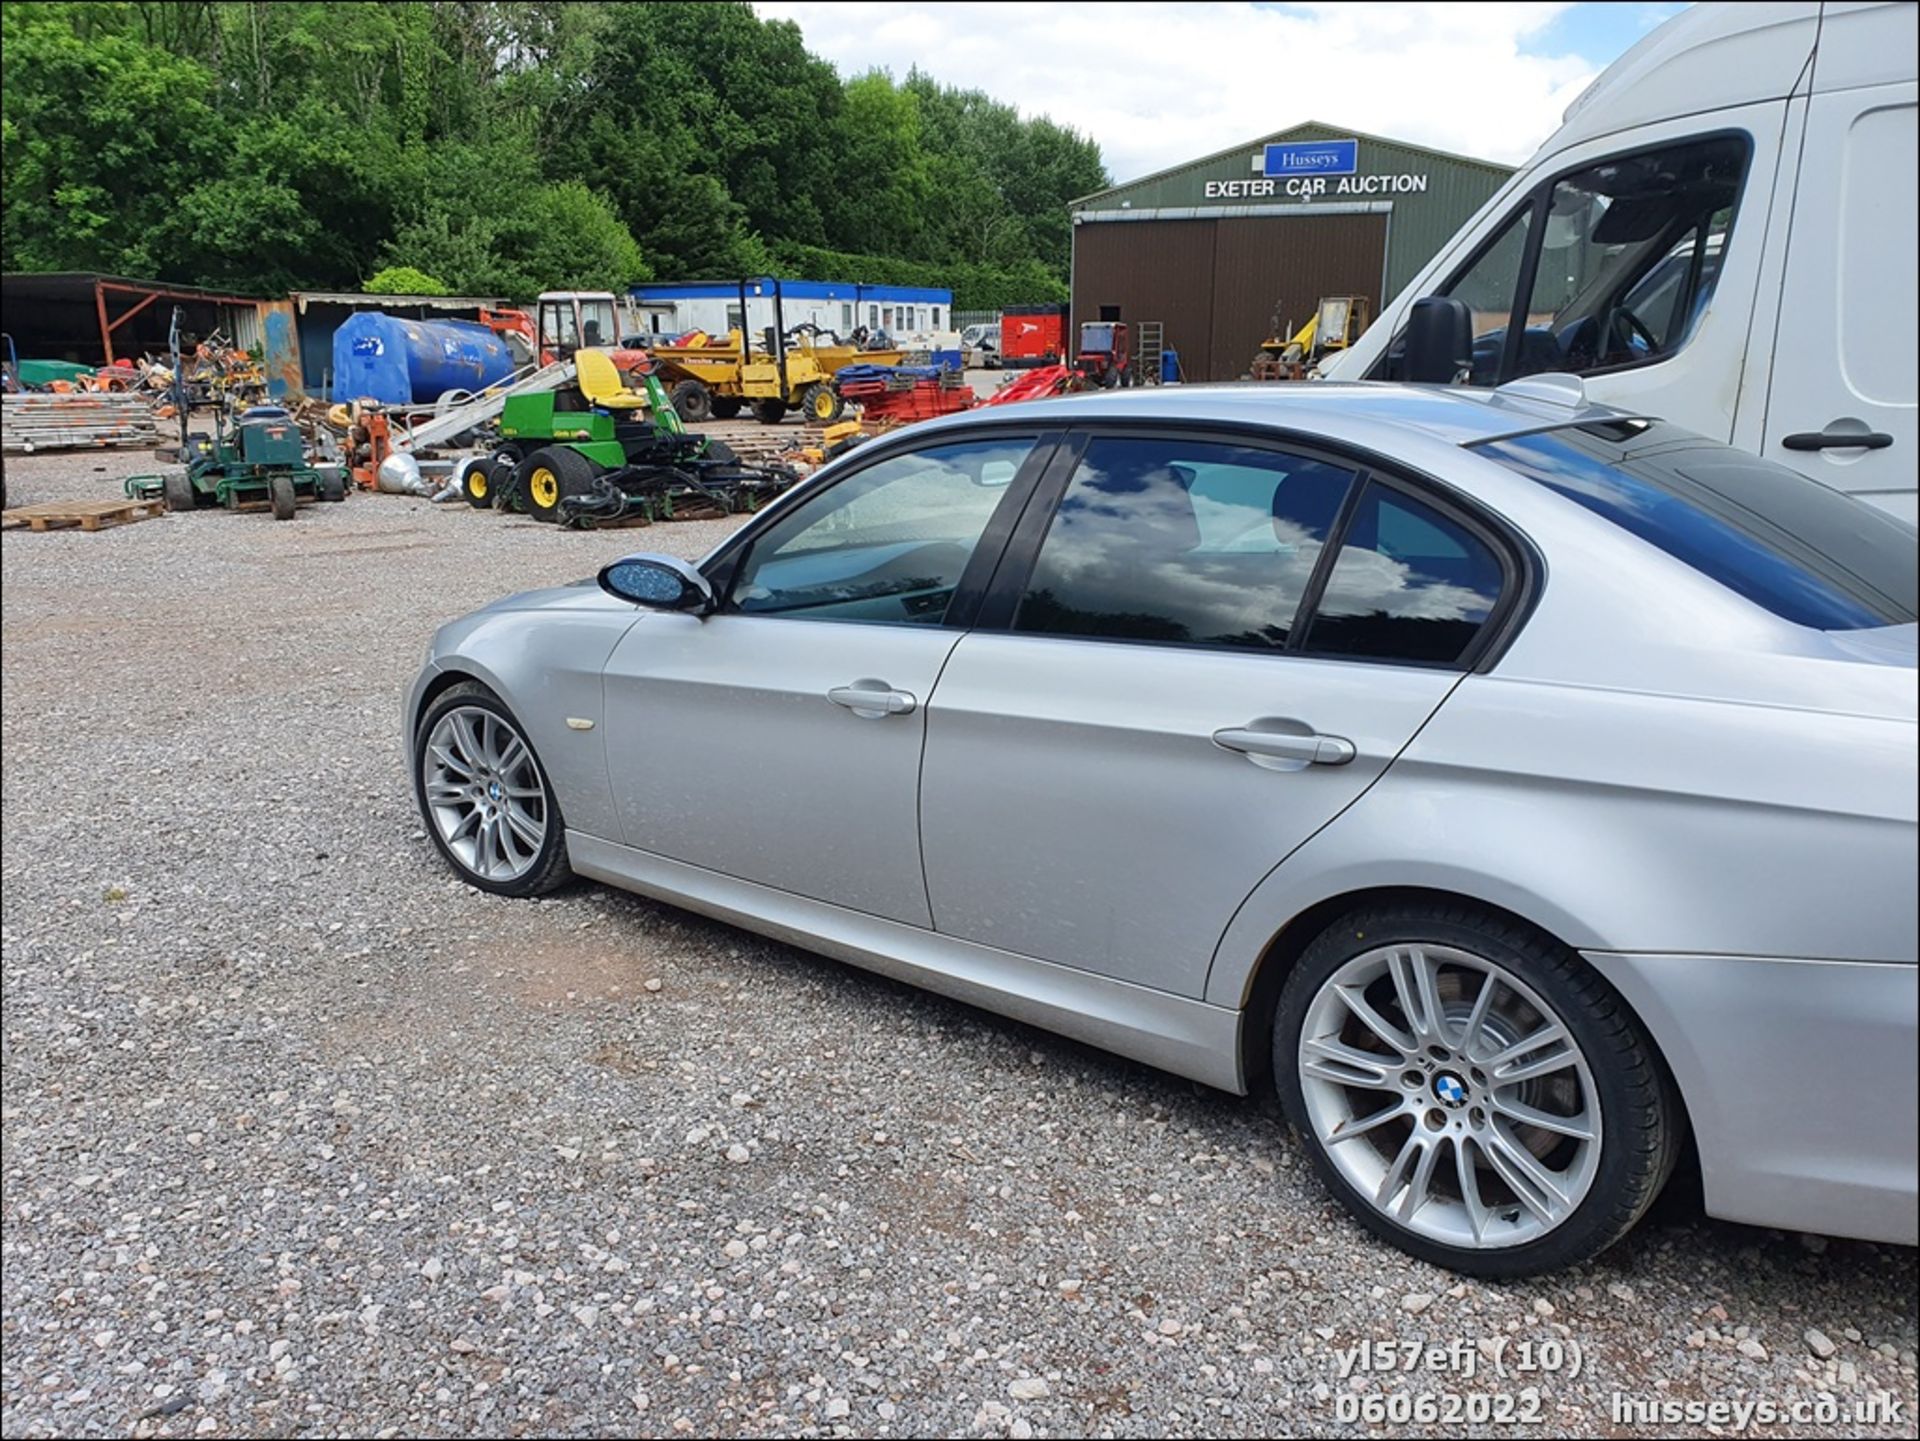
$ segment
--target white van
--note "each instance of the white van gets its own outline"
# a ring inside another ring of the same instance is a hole
[[[1567,111],[1562,128],[1437,255],[1356,344],[1322,366],[1324,378],[1453,379],[1435,370],[1422,328],[1439,308],[1457,325],[1460,306],[1427,307],[1408,347],[1415,302],[1434,295],[1464,302],[1472,335],[1468,383],[1490,385],[1549,370],[1583,375],[1589,398],[1657,415],[1781,462],[1915,522],[1920,439],[1916,426],[1916,302],[1917,74],[1920,45],[1913,3],[1700,4],[1656,29],[1607,69]]]

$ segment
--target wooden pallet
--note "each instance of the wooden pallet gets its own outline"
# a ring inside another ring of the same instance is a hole
[[[165,501],[157,500],[120,500],[61,502],[45,502],[10,509],[0,514],[0,528],[10,529],[28,527],[37,532],[76,526],[85,531],[95,531],[162,515],[165,511]]]

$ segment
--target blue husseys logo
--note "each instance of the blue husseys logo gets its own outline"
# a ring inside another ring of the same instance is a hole
[[[1351,175],[1357,170],[1357,139],[1319,142],[1268,143],[1264,148],[1262,174],[1268,178],[1308,175]]]

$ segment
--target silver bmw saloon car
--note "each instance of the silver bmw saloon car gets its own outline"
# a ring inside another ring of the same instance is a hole
[[[1916,1219],[1916,540],[1902,524],[1799,475],[1658,421],[1586,405],[1575,380],[1540,377],[1492,392],[1335,384],[1124,391],[989,409],[913,426],[843,455],[700,561],[630,555],[585,581],[501,600],[440,630],[406,705],[412,779],[431,840],[463,880],[522,897],[582,876],[643,892],[1237,1092],[1273,1085],[1325,1184],[1374,1232],[1414,1254],[1470,1274],[1513,1277],[1590,1257],[1632,1228],[1684,1156],[1720,1218],[1913,1244]]]

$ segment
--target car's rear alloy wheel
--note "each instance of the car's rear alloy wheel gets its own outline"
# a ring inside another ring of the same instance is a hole
[[[422,719],[416,742],[421,810],[438,847],[466,880],[486,889],[509,895],[531,895],[550,890],[568,876],[561,819],[540,763],[511,715],[491,692],[476,684],[462,684],[441,696]]]
[[[1329,930],[1302,958],[1282,996],[1275,1043],[1276,1076],[1290,1118],[1305,1135],[1322,1176],[1371,1229],[1426,1259],[1482,1275],[1519,1275],[1571,1263],[1617,1240],[1650,1204],[1671,1169],[1680,1129],[1669,1083],[1641,1029],[1622,1004],[1573,953],[1493,918],[1464,914],[1426,918],[1388,913],[1359,918]]]

